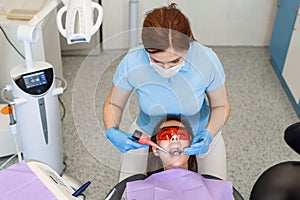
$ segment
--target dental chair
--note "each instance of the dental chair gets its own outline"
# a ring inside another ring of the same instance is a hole
[[[262,173],[254,185],[251,192],[250,196],[250,200],[300,200],[300,161],[287,161],[275,165],[269,168]],[[285,142],[296,152],[300,155],[300,122],[291,125],[285,130],[284,135]]]
[[[133,175],[123,180],[117,184],[110,190],[105,199],[106,200],[121,200],[122,198],[122,196],[126,187],[126,183],[129,182],[139,180],[144,180],[146,177],[146,175],[142,174],[135,174],[137,175]],[[233,187],[233,194],[234,200],[244,200],[244,199],[240,193]],[[201,175],[204,177],[210,179],[214,179],[221,180],[221,179],[211,175]]]

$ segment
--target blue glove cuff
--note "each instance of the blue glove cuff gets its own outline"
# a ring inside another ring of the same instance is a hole
[[[111,127],[106,130],[106,135],[105,133],[107,139],[108,138],[109,138],[111,131],[116,130],[118,129],[114,126],[113,126]]]
[[[207,129],[204,129],[202,130],[196,134],[192,142],[192,144],[198,143],[204,140],[205,140],[206,143],[210,144],[212,142],[213,138],[211,134]]]
[[[204,129],[205,133],[205,137],[207,141],[207,142],[211,143],[213,139],[212,134],[206,129]]]

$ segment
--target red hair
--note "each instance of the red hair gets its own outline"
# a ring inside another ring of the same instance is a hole
[[[142,41],[146,50],[150,53],[154,53],[164,51],[169,48],[172,48],[177,51],[183,51],[188,50],[190,41],[196,41],[191,30],[190,24],[187,18],[180,10],[176,8],[176,4],[173,3],[168,6],[157,8],[147,13],[143,24],[142,35]]]

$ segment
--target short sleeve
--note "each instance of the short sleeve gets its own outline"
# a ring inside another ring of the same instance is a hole
[[[126,55],[122,60],[118,66],[113,77],[113,83],[115,87],[123,91],[129,91],[133,89],[133,87],[130,83],[128,78],[129,74],[128,57],[128,55]]]
[[[210,76],[207,89],[205,90],[208,92],[213,92],[218,90],[224,85],[225,81],[225,75],[223,67],[220,60],[216,54],[210,48],[209,51],[209,56],[211,60],[212,64],[211,73],[210,71]]]

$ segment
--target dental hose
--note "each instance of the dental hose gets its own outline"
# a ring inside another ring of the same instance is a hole
[[[18,144],[17,133],[16,121],[14,117],[13,110],[14,109],[12,109],[10,104],[8,104],[9,115],[10,123],[9,121],[9,126],[10,132],[13,136],[15,144],[18,157],[19,162],[23,161],[22,160],[22,157],[20,149]]]
[[[13,110],[10,103],[8,103],[7,106],[7,110],[5,114],[9,114],[9,131],[13,136],[14,141],[17,153],[12,156],[7,160],[0,166],[0,170],[4,168],[14,157],[18,156],[19,163],[20,162],[22,161],[22,157],[20,149],[18,144],[17,132],[16,121],[13,114]]]

